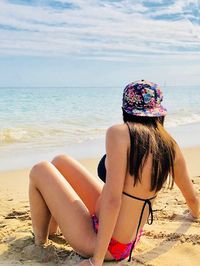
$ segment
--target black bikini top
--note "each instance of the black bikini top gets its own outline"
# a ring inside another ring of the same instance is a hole
[[[106,181],[106,169],[105,165],[106,153],[101,159],[99,162],[97,169],[97,172],[100,179],[105,183]]]
[[[147,221],[147,222],[150,226],[153,222],[153,213],[151,201],[152,199],[156,198],[157,195],[154,196],[148,199],[139,198],[131,195],[123,191],[122,193],[126,196],[127,196],[133,199],[139,200],[144,202],[139,219],[138,225],[137,227],[135,239],[132,244],[128,261],[129,262],[131,261],[131,257],[133,249],[135,245],[140,227],[142,220],[143,215],[146,205],[149,207],[149,213]],[[98,175],[101,180],[105,183],[106,181],[106,169],[105,165],[106,153],[101,159],[98,165],[97,170]],[[129,125],[126,123],[128,127],[130,136],[131,139],[131,134]]]

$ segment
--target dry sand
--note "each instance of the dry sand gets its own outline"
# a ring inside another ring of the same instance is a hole
[[[0,265],[42,265],[46,262],[46,265],[75,265],[80,259],[60,235],[51,240],[49,245],[44,248],[34,247],[31,232],[31,224],[28,199],[28,179],[29,169],[24,170],[9,171],[0,173]],[[183,198],[179,190],[175,187],[172,191],[168,190],[163,190],[159,195],[154,206],[154,222],[152,226],[146,225],[144,229],[144,235],[141,239],[134,252],[134,257],[133,262],[105,263],[105,265],[124,265],[179,266],[200,266],[200,221],[191,219],[187,214],[187,207]],[[186,158],[193,182],[198,191],[200,191],[200,148],[183,149]],[[96,166],[99,159],[89,159],[81,161],[90,171],[96,175]]]

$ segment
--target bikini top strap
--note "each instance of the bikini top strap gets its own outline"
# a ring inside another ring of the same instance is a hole
[[[149,200],[149,201],[157,197],[157,195],[154,195],[153,197],[146,199],[140,198],[127,193],[128,192],[123,191],[122,193],[127,196],[132,198],[135,199],[142,201],[144,201],[144,202]]]

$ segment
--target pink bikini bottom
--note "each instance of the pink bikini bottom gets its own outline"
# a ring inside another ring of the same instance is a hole
[[[131,248],[134,242],[134,241],[131,242],[126,244],[122,243],[121,243],[113,238],[111,238],[111,240],[109,244],[108,250],[114,258],[114,259],[118,261],[127,258],[130,254]],[[99,223],[98,219],[96,215],[92,215],[92,219],[94,231],[97,233],[98,231]],[[139,241],[141,236],[143,232],[143,231],[141,228],[136,239],[134,246],[135,247],[138,242]]]

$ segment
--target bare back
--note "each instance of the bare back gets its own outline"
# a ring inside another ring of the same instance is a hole
[[[125,196],[127,195],[122,195],[122,201],[120,210],[119,214],[113,235],[114,238],[123,243],[127,243],[133,240],[135,237],[136,232],[141,212],[144,202],[139,201],[135,199]],[[148,157],[145,165],[143,169],[142,174],[141,183],[138,182],[136,186],[133,185],[133,180],[134,182],[133,176],[130,176],[129,171],[128,159],[130,148],[130,138],[128,128],[126,124],[114,126],[122,132],[124,140],[124,145],[126,146],[127,154],[125,159],[127,164],[126,171],[125,179],[124,180],[123,191],[129,194],[140,198],[147,199],[155,196],[155,192],[150,192],[151,172],[152,160],[151,156]],[[146,206],[142,219],[141,226],[142,228],[145,223],[149,212],[148,206]],[[98,202],[96,207],[96,211],[97,217],[99,212],[100,202]],[[107,167],[107,160],[106,165]]]

